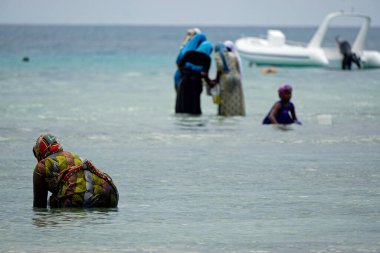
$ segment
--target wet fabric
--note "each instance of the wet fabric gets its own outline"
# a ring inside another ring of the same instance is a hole
[[[83,161],[79,156],[73,153],[64,151],[52,155],[40,161],[35,168],[34,172],[44,179],[44,180],[47,185],[48,191],[52,193],[49,200],[49,205],[53,208],[84,207],[88,208],[95,207],[116,207],[118,202],[118,192],[111,179],[107,174],[95,168],[91,163],[86,165],[87,170],[82,167]],[[78,168],[74,170],[73,168]]]
[[[187,113],[195,115],[201,114],[201,100],[200,96],[202,92],[203,88],[203,83],[202,79],[201,72],[208,72],[210,67],[211,61],[210,57],[203,53],[196,51],[189,51],[182,59],[179,65],[181,70],[182,76],[178,91],[177,93],[175,111],[177,113]],[[195,70],[194,67],[200,68]]]
[[[276,119],[279,124],[293,124],[294,122],[294,121],[291,116],[290,113],[291,110],[294,109],[294,104],[291,102],[289,102],[289,106],[287,107],[285,107],[284,103],[281,101],[279,101],[274,104],[280,103],[281,106],[279,111],[277,115],[276,114]],[[263,122],[263,124],[272,124],[272,123],[269,118],[269,116],[274,106],[272,108],[264,119]]]
[[[205,35],[203,33],[199,33],[195,35],[180,49],[180,50],[177,56],[176,61],[177,66],[179,65],[181,61],[185,54],[189,51],[195,50],[207,39]],[[181,80],[181,73],[179,69],[177,69],[174,75],[175,88],[176,87],[177,89],[179,85]]]
[[[175,112],[178,113],[186,113],[195,115],[199,115],[202,113],[201,108],[201,94],[203,89],[202,84],[202,78],[200,74],[196,72],[188,72],[183,74],[177,94]]]
[[[241,80],[237,58],[233,53],[228,51],[220,52],[215,54],[215,59],[218,72],[221,73],[219,82],[220,88],[220,101],[218,109],[218,115],[225,116],[245,116],[245,107],[243,90]],[[226,73],[225,69],[223,59],[221,54],[223,54],[228,70]]]

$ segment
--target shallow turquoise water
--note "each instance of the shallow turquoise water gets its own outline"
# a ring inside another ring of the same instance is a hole
[[[125,28],[69,28],[2,27],[2,35],[0,81],[0,185],[3,195],[0,216],[0,243],[2,252],[207,252],[379,252],[380,210],[379,194],[380,108],[378,97],[380,90],[380,70],[372,70],[345,72],[338,70],[306,68],[280,68],[275,75],[262,75],[258,67],[244,67],[244,89],[246,101],[247,117],[219,118],[209,96],[202,95],[202,117],[179,116],[174,114],[174,93],[172,81],[175,56],[185,28],[131,28],[132,32]],[[119,208],[110,210],[44,210],[32,208],[32,171],[36,163],[31,150],[36,137],[43,131],[51,131],[58,136],[66,149],[89,159],[112,176],[120,192]],[[294,86],[293,101],[303,125],[282,129],[260,125],[261,121],[276,99],[276,87],[285,81]],[[251,31],[247,28],[205,28],[211,40],[234,38]],[[288,30],[306,40],[313,29]],[[380,39],[371,34],[369,45],[380,50]],[[325,125],[319,119],[319,115],[330,115],[332,123]],[[28,64],[19,61],[26,54],[32,59]]]

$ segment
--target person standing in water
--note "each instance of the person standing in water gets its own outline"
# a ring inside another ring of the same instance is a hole
[[[175,113],[186,113],[194,115],[201,115],[201,98],[200,96],[203,90],[203,79],[207,84],[207,86],[213,86],[213,82],[209,79],[208,74],[211,63],[210,53],[211,54],[214,46],[208,41],[204,41],[194,50],[190,50],[185,53],[181,59],[178,65],[181,73],[181,77],[177,94],[175,108]],[[198,35],[188,42],[190,43],[197,38]]]
[[[233,51],[233,43],[218,43],[215,47],[215,57],[217,72],[215,83],[218,83],[220,90],[220,102],[218,108],[218,115],[225,116],[245,116],[245,110],[243,90],[242,86],[241,77],[241,66],[238,55]]]
[[[336,41],[339,47],[340,53],[341,53],[343,57],[341,65],[341,68],[344,70],[351,70],[352,62],[354,62],[360,70],[361,66],[360,61],[360,59],[356,54],[352,52],[351,46],[349,42],[341,37],[337,35],[336,40]]]
[[[263,121],[263,124],[284,124],[286,125],[295,123],[296,124],[301,124],[297,118],[294,104],[291,102],[292,94],[292,86],[288,84],[283,84],[278,87],[278,92],[280,100],[275,103]]]
[[[117,207],[119,197],[117,189],[110,176],[98,169],[89,161],[83,160],[77,155],[70,152],[64,151],[62,146],[56,137],[48,132],[39,136],[33,148],[33,153],[37,160],[37,164],[33,173],[33,189],[34,195],[33,206],[39,208],[47,208],[47,202],[48,192],[52,193],[49,199],[49,206],[52,208],[68,208],[74,207],[78,208],[109,207]]]
[[[179,69],[179,63],[187,51],[194,50],[204,41],[206,41],[206,37],[201,31],[199,28],[192,28],[188,29],[185,37],[182,42],[182,44],[180,48],[180,50],[177,56],[176,63],[177,68],[175,73],[174,76],[174,87],[176,92],[178,92],[179,82],[180,84],[181,78],[181,73]],[[192,38],[194,38],[196,35],[195,39]]]

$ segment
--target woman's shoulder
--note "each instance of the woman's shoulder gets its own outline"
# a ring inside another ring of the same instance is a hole
[[[282,106],[281,101],[276,101],[273,105],[271,110],[275,109],[276,110],[280,109]]]

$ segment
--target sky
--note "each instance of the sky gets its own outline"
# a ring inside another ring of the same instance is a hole
[[[219,0],[102,0],[0,0],[0,24],[85,24],[108,25],[120,24],[133,25],[198,25],[224,26],[228,25],[235,26],[317,26],[328,13],[338,11],[353,11],[370,16],[372,26],[380,26],[380,0],[235,0],[231,1]],[[344,20],[338,20],[335,25],[356,25],[356,21]]]

